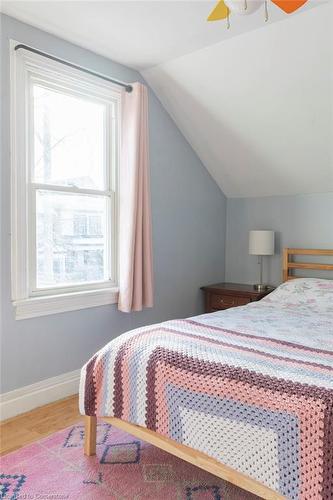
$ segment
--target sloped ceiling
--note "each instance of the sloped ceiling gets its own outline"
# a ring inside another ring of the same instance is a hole
[[[102,0],[4,0],[0,1],[0,10],[6,14],[121,63],[139,70],[159,64],[256,28],[264,25],[264,9],[262,8],[249,17],[243,16],[231,19],[232,29],[226,30],[226,22],[207,23],[206,18],[216,4],[217,0]],[[269,24],[287,17],[282,10],[270,2],[269,7]],[[326,0],[310,0],[293,15],[306,10]]]
[[[249,32],[144,71],[143,74],[207,168],[228,197],[264,196],[333,191],[333,12],[332,3],[302,13],[258,30]]]
[[[224,23],[208,23],[204,20],[215,2],[211,1],[39,1],[12,1],[2,1],[1,10],[7,14],[141,71],[213,177],[226,195],[230,197],[263,196],[333,191],[333,0],[309,0],[295,15],[287,16],[270,2],[270,22],[264,23],[262,9],[251,16],[233,16],[231,30],[227,31]]]

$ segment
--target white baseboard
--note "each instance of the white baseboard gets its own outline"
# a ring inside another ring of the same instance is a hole
[[[5,420],[38,407],[61,399],[79,392],[80,369],[57,376],[43,380],[34,384],[17,389],[0,395],[0,420]]]

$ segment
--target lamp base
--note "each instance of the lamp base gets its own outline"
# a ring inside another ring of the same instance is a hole
[[[255,290],[260,292],[265,291],[268,289],[268,285],[264,284],[257,284],[253,285],[253,286]]]

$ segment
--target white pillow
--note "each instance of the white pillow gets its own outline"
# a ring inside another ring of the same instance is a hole
[[[333,312],[333,280],[313,278],[301,278],[288,281],[280,285],[275,291],[271,293],[262,300],[268,303],[280,305],[283,307],[291,308],[296,307],[306,307],[312,310],[323,312]]]

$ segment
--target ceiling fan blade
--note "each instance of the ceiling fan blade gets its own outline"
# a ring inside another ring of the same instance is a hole
[[[220,0],[208,16],[207,21],[216,21],[221,20],[227,18],[227,17],[229,13],[229,9],[226,5],[224,1],[225,0]]]
[[[307,2],[307,0],[272,0],[273,3],[279,7],[285,12],[289,14],[294,12],[295,11]]]

